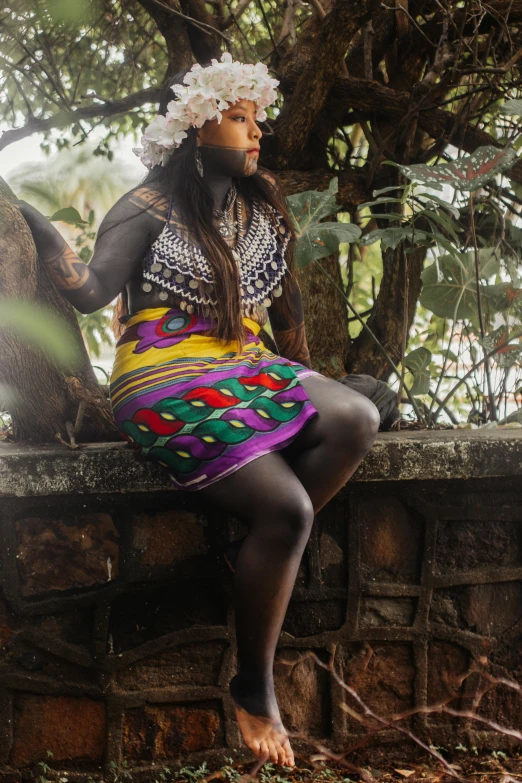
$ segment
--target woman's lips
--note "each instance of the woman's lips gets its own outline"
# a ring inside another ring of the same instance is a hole
[[[254,154],[259,155],[259,150],[257,149],[250,149],[252,150],[247,150],[247,154]]]

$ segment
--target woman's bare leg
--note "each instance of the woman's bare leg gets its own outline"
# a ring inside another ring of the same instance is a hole
[[[351,477],[373,444],[380,425],[380,417],[378,409],[368,398],[356,391],[323,376],[307,376],[300,381],[319,413],[318,417],[311,419],[291,444],[280,452],[285,458],[305,488],[312,501],[316,515]]]
[[[257,756],[269,758],[275,763],[293,766],[294,758],[286,732],[283,727],[274,691],[273,666],[276,647],[302,556],[311,531],[314,513],[310,498],[283,457],[276,451],[252,461],[231,475],[197,492],[206,501],[217,505],[249,524],[249,530],[237,558],[234,577],[234,596],[239,669],[230,686],[239,725],[246,744]]]
[[[373,444],[380,425],[380,417],[377,407],[362,394],[324,376],[309,376],[300,381],[320,414],[309,421],[290,445],[279,451],[295,473],[312,501],[316,515],[351,477]],[[244,539],[232,543],[226,555],[227,562],[233,570]]]
[[[361,394],[327,379],[311,377],[302,382],[320,415],[309,422],[287,450],[263,455],[229,476],[198,492],[203,501],[217,504],[248,524],[250,530],[236,556],[234,584],[239,671],[230,686],[241,731],[247,745],[257,756],[270,756],[272,761],[292,766],[295,761],[282,724],[274,692],[273,667],[276,646],[301,559],[310,533],[315,512],[327,502],[350,477],[373,443],[380,422],[377,408]]]

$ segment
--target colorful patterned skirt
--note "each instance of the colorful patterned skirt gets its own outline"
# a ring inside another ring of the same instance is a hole
[[[249,318],[242,317],[247,339],[242,353],[237,352],[237,341],[224,342],[207,335],[212,321],[180,308],[146,308],[120,320],[127,328],[116,344],[115,362],[110,379],[110,398],[117,427],[124,439],[144,457],[157,462],[166,468],[176,488],[187,490],[201,489],[234,472],[257,457],[286,446],[296,437],[307,421],[319,414],[298,379],[317,373],[296,362],[290,361],[269,351],[258,336],[261,326]]]

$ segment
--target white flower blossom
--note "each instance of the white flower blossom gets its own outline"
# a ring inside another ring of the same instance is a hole
[[[219,62],[213,57],[210,66],[204,68],[199,64],[195,64],[185,76],[182,84],[175,84],[171,88],[178,98],[168,103],[165,115],[158,114],[149,124],[141,137],[141,147],[134,147],[133,151],[148,169],[156,165],[165,165],[173,149],[178,148],[187,136],[186,131],[190,126],[200,128],[206,121],[216,119],[220,124],[222,120],[222,112],[241,99],[251,100],[256,103],[256,121],[261,122],[267,119],[265,108],[273,103],[277,97],[276,88],[279,81],[268,76],[268,67],[259,61],[255,65],[233,61],[230,53],[224,52]]]

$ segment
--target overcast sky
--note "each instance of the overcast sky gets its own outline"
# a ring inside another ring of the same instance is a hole
[[[22,163],[29,161],[39,162],[48,158],[40,148],[40,143],[43,139],[43,134],[34,134],[10,145],[0,151],[0,176],[7,180],[9,173]],[[146,170],[132,151],[132,146],[136,146],[134,139],[130,136],[119,142],[117,147],[113,146],[114,153],[135,170],[138,177],[143,177]],[[0,126],[0,135],[5,130],[5,126]],[[95,138],[93,132],[90,138]]]

